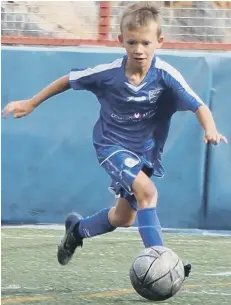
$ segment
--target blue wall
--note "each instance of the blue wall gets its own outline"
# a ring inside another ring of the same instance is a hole
[[[107,190],[110,180],[104,170],[99,167],[92,144],[92,129],[98,116],[99,106],[93,94],[85,91],[68,91],[47,101],[29,116],[18,120],[11,118],[2,121],[2,221],[7,222],[25,222],[29,223],[44,222],[58,223],[63,221],[68,212],[75,210],[85,215],[91,214],[104,207],[114,205],[114,198]],[[162,225],[167,227],[231,229],[231,147],[223,144],[219,146],[207,148],[203,141],[203,131],[194,115],[190,113],[178,113],[174,116],[169,138],[166,145],[163,162],[167,173],[163,179],[155,180],[159,188],[160,197],[158,209]],[[12,100],[27,99],[51,82],[69,72],[71,68],[92,66],[114,60],[124,54],[122,49],[106,48],[21,48],[2,47],[2,107]],[[193,89],[212,109],[219,128],[231,139],[231,54],[208,54],[199,52],[161,51],[160,57],[179,69]]]

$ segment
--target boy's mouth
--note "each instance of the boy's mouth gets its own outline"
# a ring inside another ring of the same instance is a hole
[[[138,62],[143,62],[145,59],[146,58],[133,58]]]

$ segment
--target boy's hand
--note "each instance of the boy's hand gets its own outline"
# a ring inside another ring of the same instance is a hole
[[[3,117],[7,117],[8,115],[13,114],[14,118],[20,118],[27,115],[32,112],[35,108],[31,100],[24,100],[20,101],[13,101],[6,105],[2,112]]]
[[[216,131],[212,131],[214,132],[206,132],[205,134],[204,141],[207,145],[207,143],[212,143],[210,144],[216,145],[220,143],[220,141],[222,141],[226,143],[227,145],[228,143],[228,141],[226,137]]]

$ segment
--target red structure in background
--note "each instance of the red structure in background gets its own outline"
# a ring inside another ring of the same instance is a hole
[[[41,37],[37,37],[29,36],[31,37],[19,36],[3,35],[1,38],[1,43],[7,45],[23,45],[58,46],[75,46],[84,45],[99,46],[120,47],[119,41],[109,39],[110,29],[110,24],[111,8],[112,4],[111,1],[100,1],[98,36],[96,39],[82,39],[60,38]],[[218,43],[196,42],[167,41],[163,44],[162,49],[199,50],[212,50],[227,51],[231,51],[231,43]]]
[[[47,38],[29,37],[23,37],[3,36],[1,40],[2,45],[28,45],[51,46],[78,46],[82,45],[97,46],[120,47],[120,43],[117,41],[106,40],[74,39]],[[161,48],[164,49],[168,49],[191,50],[207,50],[216,51],[214,50],[221,51],[231,51],[231,44],[227,43],[208,43],[190,42],[170,41],[164,43]]]
[[[110,22],[110,16],[111,6],[111,2],[109,1],[101,1],[100,3],[99,22],[99,32],[98,39],[103,41],[108,40],[109,40]]]

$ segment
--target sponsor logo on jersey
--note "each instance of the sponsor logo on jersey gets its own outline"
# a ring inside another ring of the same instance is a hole
[[[144,118],[148,118],[152,117],[155,113],[155,110],[150,110],[150,111],[143,113],[141,113],[137,112],[131,115],[120,116],[114,113],[111,114],[111,117],[117,120],[122,121],[128,121],[130,120],[135,121],[139,121],[143,119]]]
[[[132,96],[131,96],[127,98],[127,101],[130,102],[131,101],[140,102],[148,100],[149,99],[145,96],[138,97]]]
[[[119,120],[123,120],[124,118],[123,117],[118,115],[114,113],[111,113],[111,117]]]

